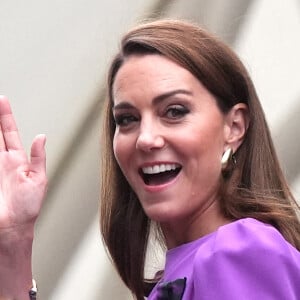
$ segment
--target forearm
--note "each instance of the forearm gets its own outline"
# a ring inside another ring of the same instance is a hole
[[[31,260],[33,236],[33,229],[28,231],[28,229],[21,232],[4,231],[0,229],[0,300],[28,300],[29,298],[28,292],[32,284],[32,273]]]

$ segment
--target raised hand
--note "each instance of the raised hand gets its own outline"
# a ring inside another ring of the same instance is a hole
[[[33,141],[29,159],[22,145],[16,124],[8,100],[5,96],[0,96],[0,189],[0,232],[7,230],[17,231],[23,227],[29,226],[33,226],[36,219],[40,211],[43,199],[45,195],[47,182],[46,177],[46,160],[44,144],[46,139],[44,135],[37,135]]]
[[[29,299],[28,291],[30,290],[32,282],[32,269],[31,265],[32,245],[34,233],[34,225],[40,211],[43,200],[45,195],[47,183],[46,177],[45,135],[40,135],[36,136],[32,143],[30,157],[28,158],[22,145],[16,124],[7,98],[0,95],[0,299],[12,299],[25,300]]]

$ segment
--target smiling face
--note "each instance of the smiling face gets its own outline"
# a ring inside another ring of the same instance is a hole
[[[219,214],[218,194],[221,174],[221,156],[228,147],[226,139],[230,134],[230,127],[224,114],[220,110],[213,95],[188,71],[170,60],[158,54],[148,55],[131,55],[121,67],[116,75],[113,87],[113,93],[114,103],[113,112],[116,123],[116,128],[113,142],[114,154],[123,173],[138,197],[146,214],[153,220],[163,223],[186,220],[192,220],[200,218],[203,213],[210,210],[217,215]]]

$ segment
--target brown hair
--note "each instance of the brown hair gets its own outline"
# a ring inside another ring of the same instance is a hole
[[[128,56],[135,54],[145,54],[158,53],[170,59],[188,70],[216,97],[219,108],[225,113],[235,104],[242,102],[248,105],[250,123],[243,143],[235,154],[237,165],[230,174],[224,177],[222,189],[222,203],[224,214],[228,217],[234,219],[252,217],[275,226],[291,244],[300,250],[300,224],[296,214],[298,206],[290,191],[280,168],[261,105],[252,82],[244,66],[234,52],[222,42],[204,30],[193,24],[181,21],[160,20],[140,25],[128,32],[122,39],[120,52],[116,56],[111,65],[108,77],[108,98],[104,108],[104,113],[101,196],[101,228],[104,240],[119,273],[124,282],[135,295],[137,299],[143,299],[145,257],[150,227],[150,221],[144,212],[137,198],[120,169],[113,154],[112,146],[115,126],[112,114],[113,97],[112,90],[116,74]]]

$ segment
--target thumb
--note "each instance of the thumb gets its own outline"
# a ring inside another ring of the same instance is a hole
[[[32,144],[31,148],[30,159],[30,170],[31,172],[40,173],[46,173],[46,153],[45,149],[46,137],[44,134],[40,134],[35,137]]]

